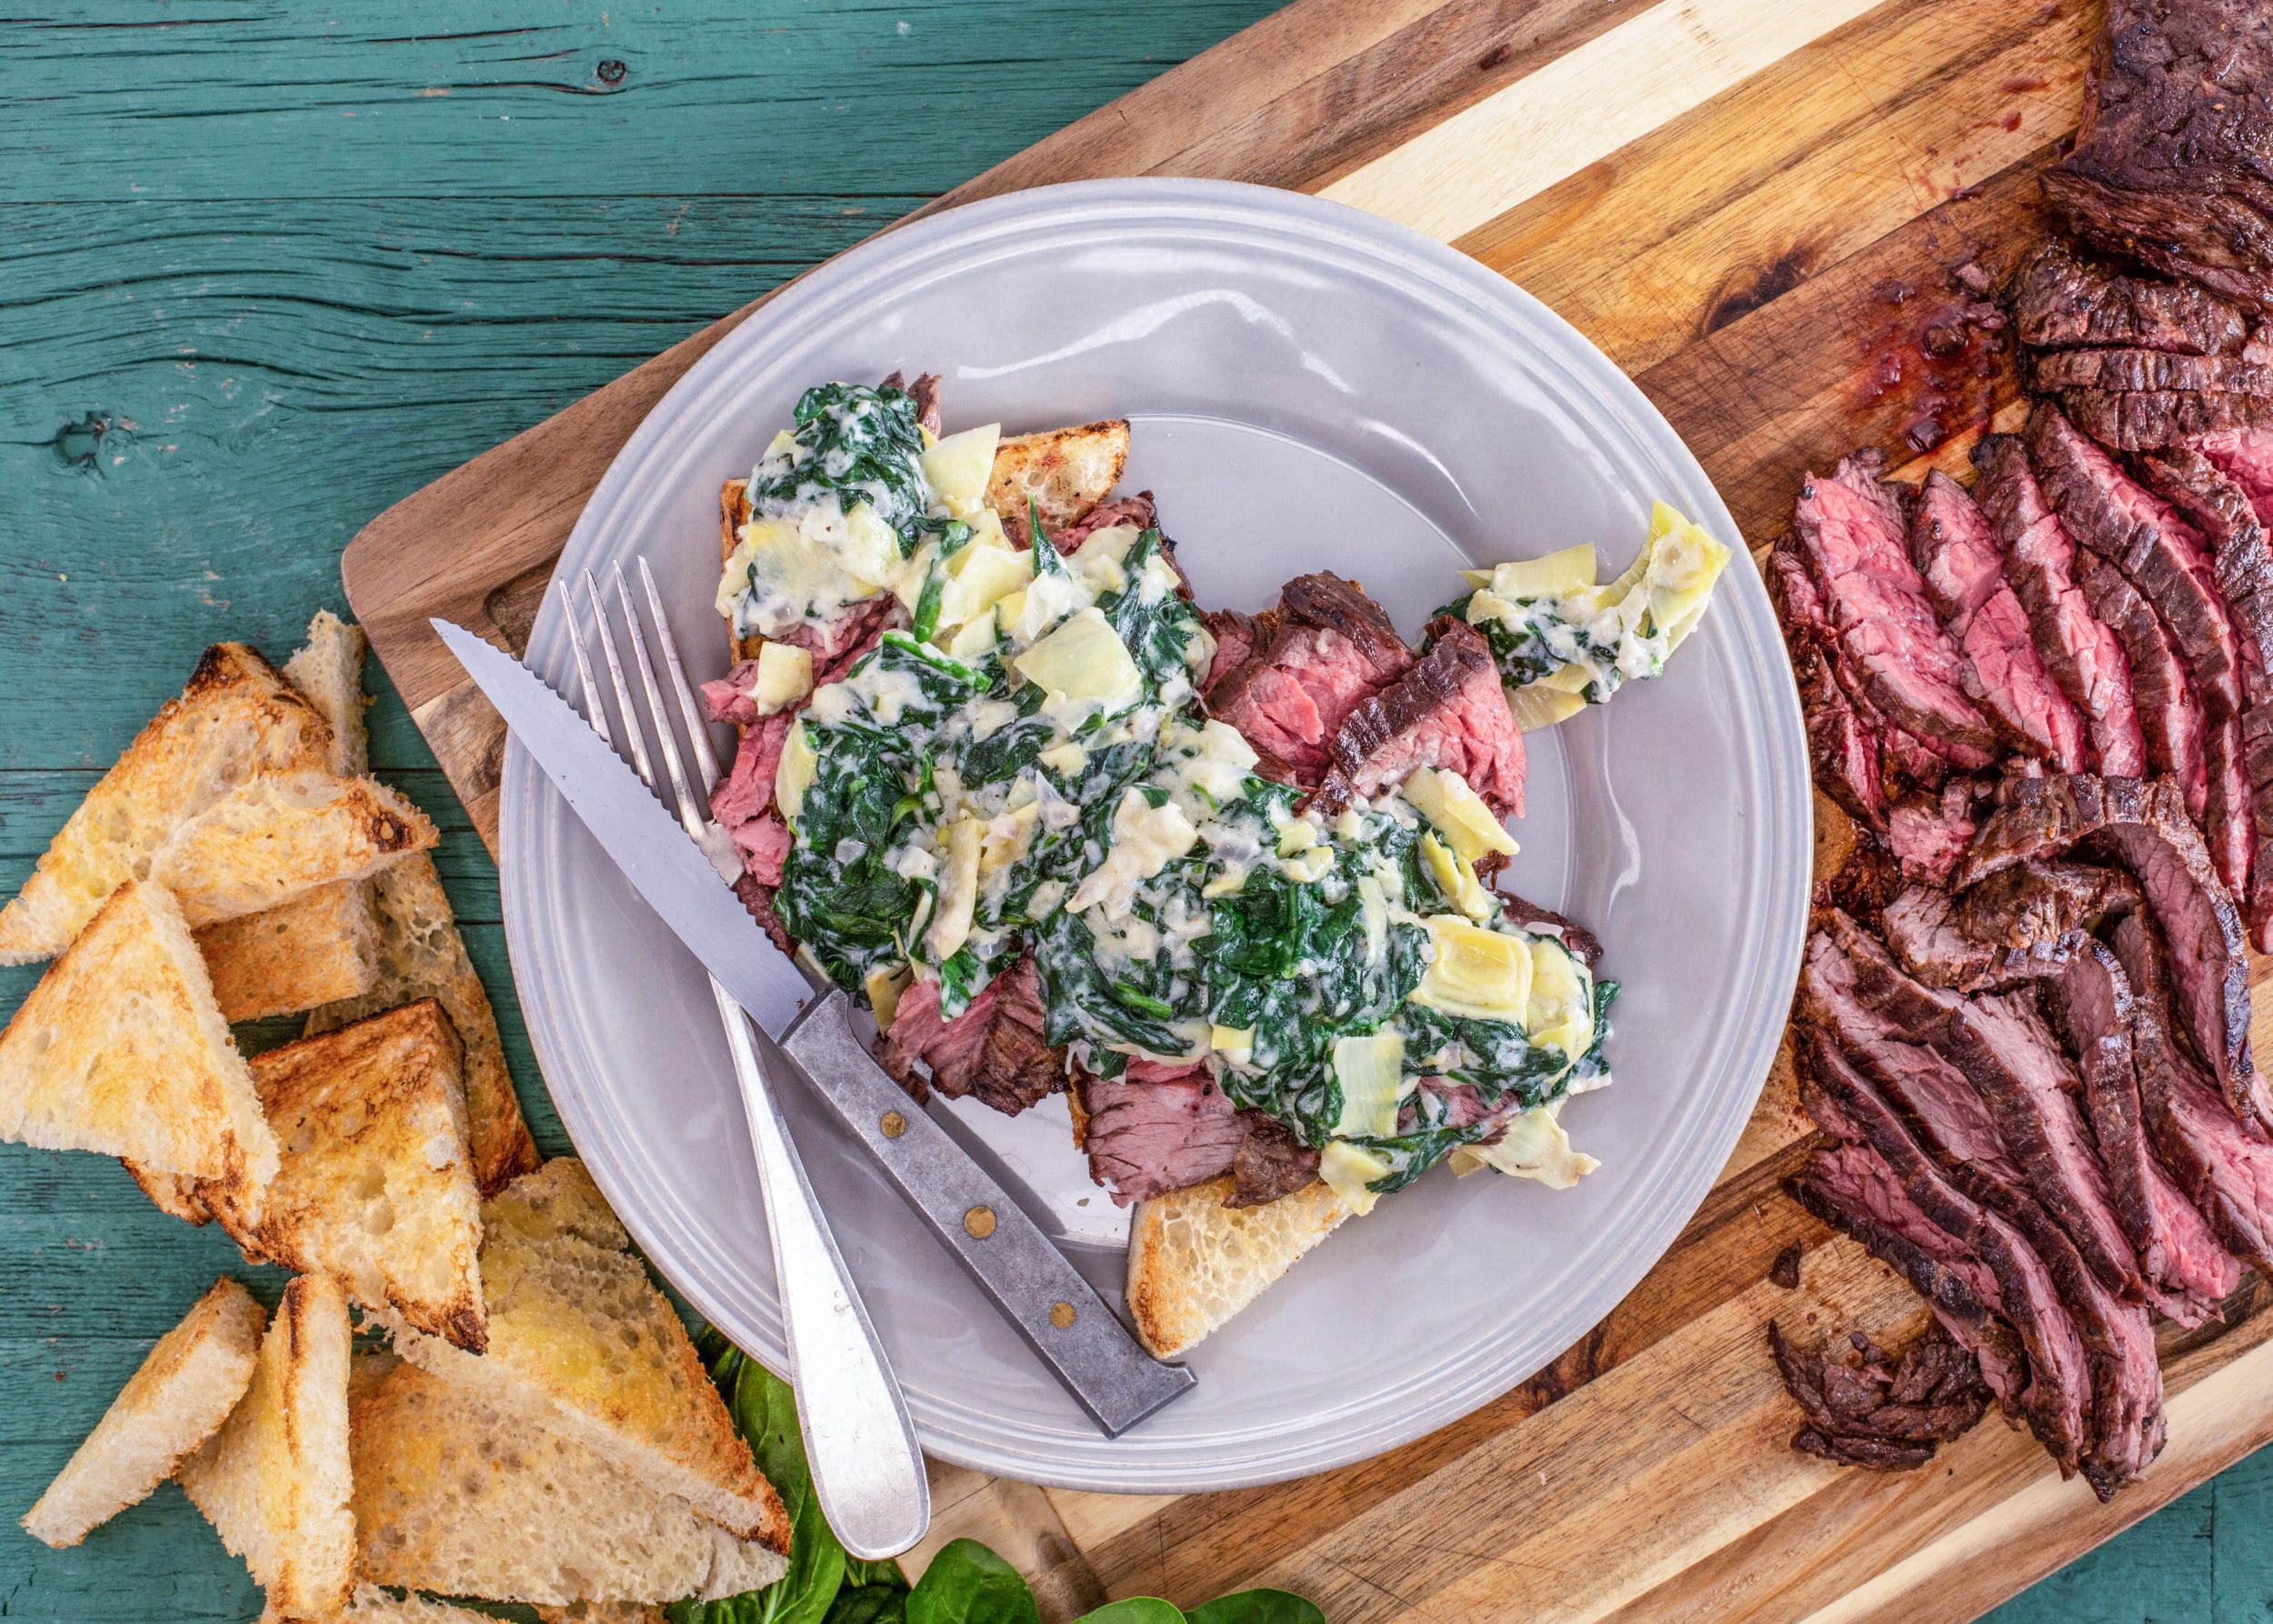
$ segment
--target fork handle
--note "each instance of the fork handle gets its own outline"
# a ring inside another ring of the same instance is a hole
[[[846,1549],[859,1559],[877,1560],[898,1555],[918,1542],[929,1527],[930,1496],[923,1457],[896,1380],[824,1218],[768,1084],[747,1018],[728,992],[714,979],[713,989],[725,1027],[759,1170],[801,1429],[815,1490],[828,1524]]]
[[[782,1048],[849,1128],[869,1148],[886,1176],[1107,1436],[1117,1436],[1195,1385],[1192,1371],[1153,1359],[1094,1288],[1008,1194],[877,1065],[850,1025],[848,997],[838,988],[814,1003],[781,1038]]]

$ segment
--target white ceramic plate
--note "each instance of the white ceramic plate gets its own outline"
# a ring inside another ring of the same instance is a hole
[[[1455,568],[1593,540],[1619,569],[1640,545],[1652,497],[1663,496],[1738,546],[1727,509],[1671,429],[1608,360],[1527,295],[1446,247],[1347,208],[1262,187],[1133,180],[1049,187],[932,216],[854,250],[791,287],[696,365],[622,450],[570,537],[564,569],[647,556],[699,677],[724,670],[724,628],[714,612],[719,484],[746,472],[810,383],[939,371],[948,429],[1000,419],[1011,433],[1123,415],[1134,424],[1126,489],[1150,488],[1205,604],[1259,609],[1292,575],[1325,567],[1361,579],[1409,636],[1461,587]],[[1454,1419],[1537,1370],[1612,1308],[1668,1246],[1729,1154],[1771,1063],[1798,959],[1808,886],[1809,787],[1799,709],[1763,588],[1741,557],[1669,674],[1530,741],[1529,810],[1510,885],[1596,930],[1626,991],[1615,1008],[1614,1088],[1573,1101],[1563,1120],[1603,1168],[1571,1192],[1439,1169],[1336,1235],[1191,1358],[1198,1388],[1116,1441],[1101,1437],[817,1106],[788,1098],[800,1148],[933,1454],[992,1474],[1120,1492],[1218,1489],[1301,1475],[1368,1457]],[[769,1365],[784,1361],[768,1247],[742,1118],[704,977],[516,748],[506,760],[502,823],[505,911],[516,980],[545,1076],[578,1150],[647,1255],[706,1317]],[[1058,1101],[1014,1122],[973,1107],[951,1113],[1117,1302],[1124,1218],[1086,1181]],[[556,597],[536,623],[529,662],[566,688],[571,669]]]

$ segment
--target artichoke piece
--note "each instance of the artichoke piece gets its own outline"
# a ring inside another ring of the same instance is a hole
[[[1507,690],[1508,706],[1518,730],[1527,733],[1553,726],[1587,707],[1583,694],[1547,687],[1543,683],[1534,683],[1522,688]]]
[[[1558,940],[1542,936],[1529,939],[1532,972],[1524,1026],[1533,1046],[1559,1048],[1567,1064],[1573,1064],[1591,1048],[1595,1038],[1592,976]]]
[[[1332,1058],[1333,1073],[1343,1095],[1336,1132],[1340,1135],[1386,1138],[1396,1134],[1403,1080],[1402,1068],[1406,1045],[1402,1034],[1385,1031],[1365,1036],[1345,1036],[1335,1039]]]
[[[1387,1158],[1343,1140],[1337,1139],[1328,1141],[1321,1156],[1320,1177],[1350,1214],[1361,1216],[1372,1210],[1378,1195],[1367,1186],[1388,1175],[1392,1169]]]
[[[1558,1120],[1560,1099],[1524,1111],[1510,1119],[1502,1136],[1491,1145],[1457,1147],[1448,1158],[1457,1176],[1463,1177],[1487,1167],[1513,1177],[1533,1179],[1555,1189],[1567,1189],[1601,1165],[1595,1158],[1575,1151]]]
[[[776,768],[774,797],[776,806],[786,817],[795,818],[801,807],[803,795],[814,780],[817,768],[817,757],[810,746],[803,721],[793,725],[786,739]]]
[[[1482,927],[1455,915],[1436,915],[1425,920],[1436,953],[1410,999],[1446,1014],[1460,1018],[1522,1025],[1527,1017],[1534,965],[1526,938]]]
[[[985,505],[988,483],[1000,439],[1000,424],[993,424],[959,432],[938,440],[921,455],[920,462],[926,482],[954,516],[966,519]]]
[[[1473,583],[1510,603],[1540,598],[1559,599],[1597,585],[1597,561],[1593,546],[1584,543],[1535,558],[1499,564],[1486,579]]]
[[[1046,690],[1076,703],[1096,702],[1111,712],[1133,704],[1143,695],[1142,677],[1118,634],[1099,610],[1092,606],[1073,616],[1016,658],[1013,666],[1023,677]]]
[[[1402,794],[1442,836],[1453,853],[1470,863],[1488,852],[1512,857],[1518,849],[1516,842],[1460,774],[1449,770],[1426,767],[1416,769],[1402,785]]]

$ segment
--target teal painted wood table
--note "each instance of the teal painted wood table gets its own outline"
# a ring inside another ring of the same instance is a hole
[[[245,637],[282,657],[317,607],[343,608],[337,559],[348,538],[377,511],[734,307],[1263,15],[1269,0],[1157,0],[1111,9],[1065,0],[697,0],[621,8],[594,0],[406,1],[345,11],[221,0],[62,0],[0,22],[0,882],[11,893],[85,788],[215,638]],[[70,1552],[48,1552],[14,1525],[159,1334],[225,1268],[273,1298],[282,1277],[244,1268],[225,1238],[162,1217],[109,1160],[0,1148],[0,1619],[184,1621],[253,1618],[257,1590],[170,1485]],[[1998,1620],[2238,1620],[2273,1614],[2273,1459],[2249,1459],[1999,1609]],[[539,1145],[566,1149],[520,1028],[504,955],[495,869],[404,709],[375,670],[374,760],[445,826],[442,870],[493,995]],[[0,971],[0,1011],[13,1012],[34,975]]]

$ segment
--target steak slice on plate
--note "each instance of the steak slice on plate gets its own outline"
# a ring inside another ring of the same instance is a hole
[[[928,1068],[930,1084],[949,1098],[971,1097],[1004,1114],[1016,1115],[1065,1086],[1065,1056],[1044,1039],[1044,1016],[1036,975],[1030,957],[1021,957],[981,989],[954,1020],[941,1020],[938,981],[927,977],[912,983],[903,995],[878,1048],[879,1063],[919,1099],[924,1098],[916,1061]]]
[[[1527,754],[1488,647],[1475,628],[1449,617],[1440,617],[1427,627],[1432,645],[1402,677],[1352,709],[1332,740],[1333,767],[1320,785],[1317,799],[1329,809],[1396,787],[1422,765],[1457,772],[1497,815],[1522,815]]]
[[[1077,1085],[1086,1117],[1083,1142],[1093,1180],[1110,1188],[1116,1204],[1124,1206],[1201,1183],[1231,1170],[1251,1126],[1202,1066],[1178,1068],[1133,1062],[1122,1078],[1106,1078],[1085,1073]]]
[[[1249,652],[1235,665],[1225,665],[1222,647],[1209,676],[1207,697],[1211,711],[1237,727],[1257,749],[1287,764],[1303,786],[1313,787],[1330,767],[1333,737],[1355,707],[1409,671],[1415,659],[1381,608],[1350,581],[1321,571],[1287,582],[1276,608],[1258,617],[1219,617],[1210,624]]]

